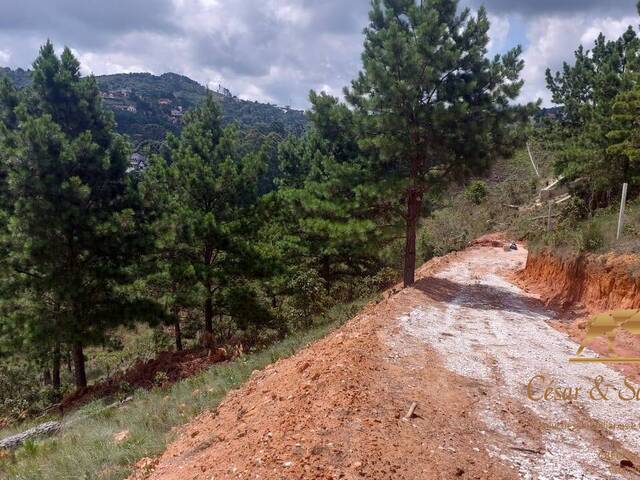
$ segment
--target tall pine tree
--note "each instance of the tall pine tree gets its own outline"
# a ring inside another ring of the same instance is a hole
[[[66,344],[72,351],[76,388],[87,387],[84,346],[103,341],[108,328],[161,314],[154,304],[132,295],[127,286],[131,283],[134,267],[148,242],[136,205],[134,188],[127,174],[130,150],[124,139],[115,133],[112,117],[102,107],[98,88],[94,78],[81,78],[78,63],[68,48],[58,58],[50,41],[42,47],[33,67],[33,84],[14,111],[19,119],[8,136],[13,144],[6,162],[8,196],[11,206],[4,239],[7,254],[4,258],[5,266],[13,272],[9,279],[17,291],[21,290],[40,306],[27,324],[37,337],[49,336],[55,345]]]
[[[199,107],[187,113],[180,137],[169,137],[170,152],[167,158],[156,157],[142,181],[142,187],[148,207],[160,207],[155,227],[160,234],[161,266],[159,270],[175,292],[168,300],[176,309],[189,306],[195,295],[201,301],[205,333],[213,335],[214,314],[232,313],[238,291],[242,289],[244,278],[250,277],[260,269],[259,258],[247,238],[250,227],[251,213],[257,201],[259,179],[266,163],[259,152],[242,155],[236,129],[232,126],[222,129],[220,109],[212,94],[208,95]]]
[[[406,236],[404,266],[404,285],[413,285],[416,256],[416,231],[425,194],[435,183],[485,167],[493,152],[508,140],[507,125],[516,110],[509,103],[518,96],[522,83],[518,76],[523,67],[518,47],[501,56],[487,58],[489,22],[483,7],[474,18],[467,8],[459,13],[457,0],[374,0],[365,36],[362,71],[345,93],[348,101],[354,106],[362,121],[361,146],[376,161],[371,166],[378,169],[378,178],[396,178],[395,191],[399,191],[405,205]]]

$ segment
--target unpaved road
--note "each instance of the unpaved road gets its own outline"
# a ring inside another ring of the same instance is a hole
[[[567,362],[577,349],[576,343],[546,323],[555,316],[535,298],[523,292],[507,279],[526,262],[526,251],[506,252],[501,248],[477,247],[433,261],[421,270],[418,284],[369,307],[343,328],[292,357],[255,374],[245,386],[230,395],[217,410],[203,415],[187,426],[159,459],[142,461],[134,478],[171,479],[363,479],[585,479],[640,478],[635,466],[640,464],[640,402],[619,400],[618,393],[630,396],[622,375],[603,364],[577,364]],[[536,377],[529,394],[538,399],[548,384],[582,388],[575,400],[530,400],[527,385]],[[597,377],[602,377],[607,399],[589,396]],[[416,416],[408,421],[402,418],[411,402],[417,402]]]
[[[640,406],[637,401],[624,401],[618,397],[629,398],[634,394],[625,384],[622,375],[602,364],[569,363],[568,359],[576,353],[577,345],[564,334],[552,328],[547,322],[556,316],[507,280],[503,275],[525,264],[527,252],[523,250],[508,253],[496,248],[469,250],[464,257],[436,274],[426,289],[431,292],[443,295],[443,301],[425,303],[400,318],[403,331],[424,341],[443,357],[445,367],[458,374],[482,381],[487,389],[486,398],[478,403],[476,409],[494,440],[487,444],[488,451],[516,467],[523,478],[624,478],[619,469],[610,469],[611,461],[634,458],[633,452],[640,452]],[[550,385],[572,388],[569,399],[575,398],[575,387],[581,388],[575,400],[537,400],[543,396],[542,388]],[[595,380],[601,376],[603,381],[599,390],[594,390]],[[532,401],[528,394],[529,381],[535,378],[531,391]],[[514,445],[524,450],[513,450]],[[624,472],[634,478],[638,475]]]

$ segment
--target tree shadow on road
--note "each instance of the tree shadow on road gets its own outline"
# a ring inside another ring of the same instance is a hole
[[[417,281],[413,287],[423,292],[430,299],[437,302],[449,303],[454,302],[458,305],[469,309],[490,310],[509,311],[521,314],[529,314],[533,313],[553,315],[545,306],[543,302],[537,299],[501,288],[479,283],[475,284],[465,284],[453,282],[447,279],[432,277],[427,277]]]

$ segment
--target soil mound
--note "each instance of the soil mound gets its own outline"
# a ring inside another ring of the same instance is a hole
[[[402,344],[402,355],[389,345],[389,338],[398,337],[401,330],[395,319],[429,298],[418,288],[399,290],[395,287],[384,294],[384,300],[370,305],[340,329],[288,359],[281,360],[260,372],[256,371],[242,388],[230,393],[215,411],[205,413],[180,430],[180,436],[159,458],[141,460],[132,479],[176,480],[243,479],[376,479],[413,480],[421,478],[455,478],[498,479],[516,478],[513,472],[479,445],[477,432],[483,428],[480,421],[469,411],[479,395],[477,385],[442,368],[439,358],[420,343]],[[429,275],[435,268],[446,265],[455,255],[434,260],[418,271],[419,276]],[[407,414],[414,401],[417,405],[411,416]]]
[[[83,390],[75,392],[64,398],[59,407],[63,412],[81,405],[97,398],[107,397],[123,393],[127,389],[143,388],[148,389],[158,385],[159,378],[158,374],[162,374],[160,378],[164,384],[172,384],[182,379],[190,377],[214,364],[228,359],[226,351],[222,349],[212,350],[205,350],[199,349],[176,352],[162,352],[154,359],[146,361],[138,361],[131,368],[124,372],[115,374],[106,380],[90,386]]]

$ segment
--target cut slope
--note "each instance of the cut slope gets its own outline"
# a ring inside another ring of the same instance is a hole
[[[402,334],[402,354],[389,345],[388,339],[401,334],[394,319],[425,300],[425,294],[417,289],[407,289],[375,305],[371,305],[341,329],[292,358],[280,361],[261,372],[256,372],[245,386],[228,396],[216,411],[205,414],[188,425],[160,459],[140,461],[134,478],[164,479],[289,478],[322,479],[347,478],[403,479],[464,477],[483,479],[513,478],[511,470],[489,455],[479,442],[478,433],[483,423],[470,413],[480,394],[476,383],[455,375],[440,367],[440,359],[418,342]],[[433,261],[422,272],[423,276],[448,263],[454,256]],[[409,420],[402,419],[413,401],[418,405],[415,417]]]
[[[557,478],[590,480],[636,478],[635,465],[640,464],[637,419],[640,409],[636,402],[591,401],[583,396],[569,401],[535,401],[528,396],[530,382],[539,375],[556,384],[579,387],[582,392],[588,392],[599,375],[619,389],[625,378],[604,364],[570,364],[578,344],[549,325],[556,316],[537,298],[522,291],[507,279],[525,264],[527,253],[523,248],[515,252],[496,247],[490,238],[469,249],[428,263],[414,288],[407,288],[366,309],[343,328],[291,358],[254,374],[246,385],[229,396],[215,412],[209,412],[188,425],[160,458],[142,462],[133,478],[162,480],[215,479],[437,479],[470,478],[478,479]],[[418,405],[413,418],[403,418],[413,401]],[[538,381],[532,388],[533,395],[542,395],[545,386]]]
[[[562,312],[551,324],[556,328],[567,333],[578,342],[582,341],[586,333],[588,321],[591,315],[610,310],[640,308],[640,277],[636,272],[640,272],[640,261],[637,256],[609,254],[605,255],[584,254],[561,257],[547,249],[529,256],[525,268],[514,277],[520,285],[540,296],[544,303]],[[640,339],[623,330],[616,336],[613,346],[615,354],[622,357],[640,357]],[[640,380],[640,364],[615,364],[615,368]],[[605,339],[599,338],[589,344],[590,349],[602,355],[609,355],[609,345]]]

